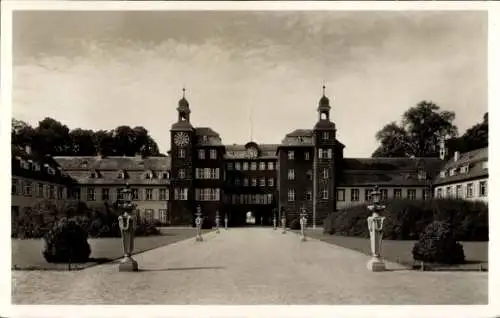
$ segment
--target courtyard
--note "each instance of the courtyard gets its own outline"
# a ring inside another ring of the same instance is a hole
[[[204,233],[204,242],[195,242],[194,237],[178,241],[134,255],[141,270],[137,273],[118,272],[116,261],[86,268],[78,271],[12,271],[12,304],[103,304],[214,305],[389,305],[488,304],[488,273],[455,271],[423,272],[410,270],[396,263],[387,262],[388,272],[370,273],[365,266],[370,257],[357,251],[311,238],[305,242],[301,242],[299,236],[292,232],[283,233],[278,229],[256,227],[252,228],[231,228],[227,231]]]

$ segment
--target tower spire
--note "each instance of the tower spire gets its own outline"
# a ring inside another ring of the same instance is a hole
[[[182,89],[182,97],[185,98],[185,92],[186,90],[184,86]]]
[[[323,96],[325,96],[325,91],[326,87],[324,84],[322,87],[323,92]]]

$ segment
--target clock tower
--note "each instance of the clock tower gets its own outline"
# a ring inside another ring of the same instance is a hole
[[[193,181],[194,177],[193,156],[193,144],[195,135],[195,131],[190,122],[190,111],[189,104],[185,96],[185,90],[183,87],[183,97],[179,100],[177,109],[178,115],[178,121],[171,126],[171,146],[170,150],[171,164],[171,180],[169,200],[169,209],[170,223],[173,225],[183,225],[194,224],[194,212],[195,214]]]
[[[325,86],[323,86],[323,95],[320,100],[317,110],[319,118],[313,130],[314,159],[313,166],[313,219],[314,225],[322,224],[323,220],[330,213],[336,210],[335,162],[336,136],[336,128],[334,123],[330,121],[330,103],[325,94]]]

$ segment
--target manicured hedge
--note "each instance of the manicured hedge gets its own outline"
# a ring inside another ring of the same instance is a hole
[[[53,228],[44,235],[44,247],[42,252],[45,259],[50,263],[64,263],[68,262],[83,263],[88,261],[91,251],[90,245],[87,240],[88,236],[87,231],[82,226],[79,219],[73,218],[70,219],[62,218],[53,226]]]
[[[428,224],[434,221],[445,221],[449,223],[454,236],[458,241],[487,241],[489,237],[488,232],[488,205],[479,201],[469,201],[458,199],[437,199],[435,200],[393,200],[385,203],[387,209],[381,214],[386,217],[384,225],[384,235],[385,239],[402,240],[417,240]],[[369,237],[366,218],[371,214],[365,204],[332,213],[324,220],[324,233],[348,236]]]
[[[465,256],[463,246],[455,239],[451,226],[448,222],[438,221],[434,221],[427,226],[421,235],[419,241],[416,242],[412,250],[414,260],[430,263],[451,264],[461,264],[465,263]]]

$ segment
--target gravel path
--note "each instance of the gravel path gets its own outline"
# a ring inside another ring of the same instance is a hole
[[[274,231],[270,228],[235,228],[228,231],[222,230],[220,234],[212,232],[204,236],[205,241],[200,243],[190,239],[152,250],[135,256],[141,270],[139,273],[119,273],[116,264],[106,264],[74,272],[51,271],[12,271],[12,303],[17,304],[136,304],[217,305],[314,304],[319,305],[356,304],[487,304],[488,274],[476,272],[429,272],[407,271],[397,264],[387,263],[389,271],[380,273],[369,272],[365,267],[369,257],[360,253],[337,246],[311,239],[302,243],[298,235],[289,232],[283,235],[280,230]]]

